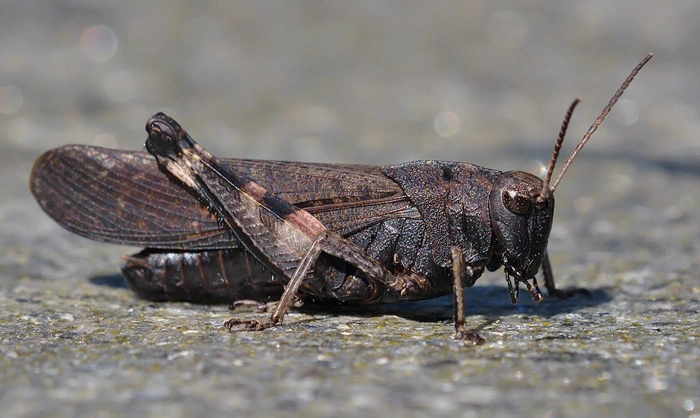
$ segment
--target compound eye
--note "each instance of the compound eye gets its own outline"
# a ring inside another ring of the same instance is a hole
[[[504,190],[502,194],[502,200],[505,207],[511,212],[518,215],[527,215],[532,209],[533,205],[533,201],[531,197],[523,194],[515,190]]]

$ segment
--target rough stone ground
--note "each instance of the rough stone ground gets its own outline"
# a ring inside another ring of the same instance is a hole
[[[276,415],[317,416],[700,416],[700,277],[700,142],[697,3],[536,1],[398,3],[383,1],[265,3],[151,2],[126,7],[110,1],[78,2],[3,1],[0,5],[0,405],[4,417]],[[475,348],[452,339],[451,298],[363,310],[293,312],[282,326],[260,333],[228,334],[221,325],[230,315],[223,306],[147,302],[133,297],[118,274],[119,255],[138,250],[91,242],[64,231],[40,211],[26,187],[32,163],[45,150],[66,143],[90,143],[139,150],[145,138],[143,124],[155,111],[168,110],[205,146],[220,156],[385,164],[421,158],[467,161],[494,168],[538,171],[548,159],[566,107],[576,95],[585,96],[570,129],[569,149],[631,69],[649,50],[656,54],[557,190],[557,214],[549,249],[560,286],[577,285],[591,289],[593,297],[533,304],[524,295],[519,306],[511,306],[501,272],[489,274],[467,291],[468,320],[488,341]]]

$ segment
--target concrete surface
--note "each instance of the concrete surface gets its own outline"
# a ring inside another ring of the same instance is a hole
[[[79,1],[48,2],[0,0],[0,408],[4,417],[79,416],[368,416],[700,416],[700,280],[700,163],[699,5],[695,2],[580,1],[350,2],[135,2]],[[26,186],[32,163],[45,150],[66,143],[100,144],[128,150],[143,147],[145,121],[159,109],[172,113],[201,144],[220,156],[383,164],[419,159],[461,160],[503,170],[516,169],[538,172],[548,159],[565,110],[575,96],[584,96],[569,132],[568,152],[635,64],[650,50],[656,53],[557,189],[557,215],[549,246],[559,286],[585,285],[594,296],[561,302],[548,298],[537,306],[523,295],[520,305],[511,307],[502,272],[488,274],[467,292],[468,320],[488,341],[475,348],[452,339],[451,298],[363,310],[292,312],[283,326],[260,333],[228,334],[221,325],[230,316],[225,307],[145,302],[132,296],[119,275],[120,255],[138,250],[86,241],[63,230],[41,212]]]

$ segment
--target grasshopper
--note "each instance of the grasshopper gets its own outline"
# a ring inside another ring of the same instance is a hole
[[[278,300],[267,320],[232,319],[225,324],[229,330],[261,330],[280,323],[295,302],[313,303],[374,304],[423,299],[454,293],[456,338],[480,345],[485,340],[465,326],[463,287],[472,287],[485,270],[496,271],[503,266],[512,304],[517,303],[521,283],[537,303],[543,299],[536,277],[541,269],[548,294],[559,299],[587,292],[583,289],[557,290],[547,250],[554,210],[554,192],[568,168],[639,71],[652,58],[651,53],[637,65],[582,138],[552,183],[553,173],[572,113],[581,99],[576,98],[566,113],[544,180],[523,171],[502,172],[467,163],[439,161],[416,161],[387,166],[373,166],[217,158],[200,146],[174,119],[160,112],[147,121],[146,152],[134,152],[71,144],[46,152],[35,163],[30,181],[32,192],[45,212],[68,230],[94,240],[146,247],[142,252],[128,257],[122,270],[131,288],[145,299],[215,303],[251,300],[264,302]]]

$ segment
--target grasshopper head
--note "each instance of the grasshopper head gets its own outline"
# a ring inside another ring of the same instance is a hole
[[[552,224],[554,209],[554,197],[552,193],[544,193],[544,182],[534,175],[519,171],[511,171],[500,174],[492,189],[489,199],[489,211],[498,254],[494,254],[504,266],[505,271],[513,303],[517,303],[517,291],[519,283],[525,284],[536,301],[542,300],[542,296],[534,279],[542,264],[546,251]]]
[[[575,99],[567,111],[546,173],[544,181],[531,174],[517,171],[505,172],[499,176],[491,191],[489,199],[489,210],[495,239],[490,260],[494,266],[503,264],[512,302],[517,304],[519,283],[524,283],[535,301],[539,302],[543,298],[534,276],[541,267],[546,254],[548,241],[553,219],[554,203],[553,193],[574,159],[589,140],[642,67],[652,58],[653,54],[648,54],[634,69],[620,87],[584,135],[565,163],[555,181],[551,183],[553,173],[572,114],[580,99]]]

